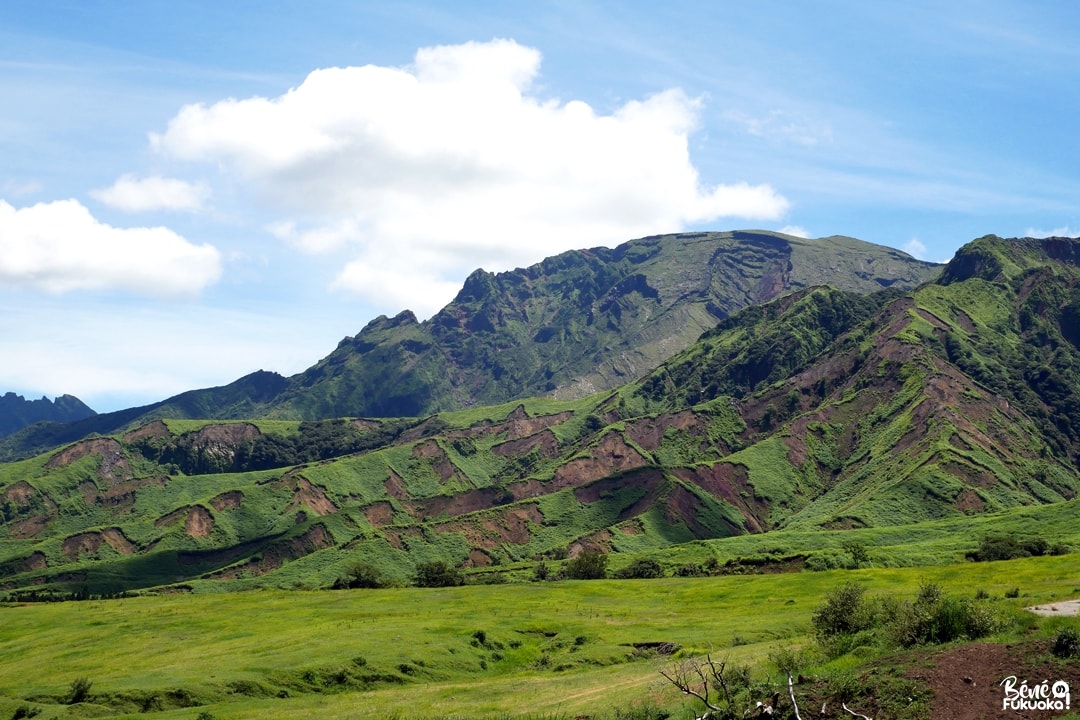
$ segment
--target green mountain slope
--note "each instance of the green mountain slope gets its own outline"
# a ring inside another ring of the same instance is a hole
[[[403,582],[422,561],[495,569],[539,557],[557,558],[589,548],[637,554],[692,541],[782,531],[787,539],[830,530],[875,529],[1016,511],[1075,499],[1080,486],[1076,457],[1080,410],[1073,395],[1080,352],[1075,344],[1080,241],[1007,241],[989,236],[964,248],[936,281],[909,292],[884,290],[869,296],[814,286],[735,314],[639,381],[574,400],[536,398],[407,420],[259,421],[155,421],[119,435],[89,439],[21,462],[0,465],[0,588],[118,589],[182,583],[191,587],[328,586],[359,560]],[[825,563],[808,549],[785,563]]]
[[[911,288],[936,276],[941,268],[895,250],[840,236],[810,240],[780,234],[756,231],[665,235],[631,241],[617,247],[566,252],[528,268],[493,275],[477,269],[466,281],[456,299],[431,319],[420,323],[409,310],[391,318],[380,316],[305,372],[289,378],[261,370],[222,387],[190,391],[155,404],[100,415],[81,422],[28,428],[0,442],[0,460],[18,460],[94,433],[114,433],[157,418],[239,419],[265,417],[309,420],[345,416],[385,417],[415,416],[538,395],[571,398],[614,387],[644,374],[733,312],[820,283],[864,294],[886,287]]]
[[[909,289],[936,276],[940,268],[891,249],[840,236],[810,240],[768,232],[726,232],[654,236],[614,247],[568,252],[527,268],[492,275],[479,269],[468,278],[456,299],[432,318],[419,324],[407,310],[394,318],[379,317],[312,368],[290,380],[290,388],[271,404],[270,416],[308,418],[348,415],[414,416],[531,396],[579,397],[633,380],[695,341],[701,333],[738,310],[820,283],[863,294],[889,286]]]

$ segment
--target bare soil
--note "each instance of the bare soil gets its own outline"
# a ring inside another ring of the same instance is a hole
[[[1040,640],[1004,645],[985,643],[974,643],[944,650],[926,656],[922,667],[911,668],[906,676],[921,683],[926,683],[933,693],[931,720],[975,720],[994,718],[1021,718],[1029,720],[1059,717],[1066,713],[1058,711],[1023,711],[1003,710],[1004,690],[1001,683],[1006,677],[1015,676],[1017,686],[1026,680],[1029,687],[1047,681],[1065,680],[1071,688],[1080,689],[1080,664],[1060,661],[1049,653],[1050,640]],[[1080,697],[1076,697],[1071,707],[1075,710]]]

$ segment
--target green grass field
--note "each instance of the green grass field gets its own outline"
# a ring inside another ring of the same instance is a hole
[[[664,661],[648,649],[650,643],[678,643],[684,655],[704,652],[762,664],[771,651],[811,643],[811,615],[830,588],[854,578],[874,593],[911,597],[923,582],[939,582],[947,592],[968,597],[981,589],[1003,608],[1080,596],[1080,570],[1073,555],[990,563],[769,575],[563,582],[450,588],[299,592],[272,591],[136,597],[118,600],[0,606],[0,718],[14,717],[21,706],[41,709],[41,718],[154,716],[164,718],[388,718],[503,717],[532,715],[612,717],[615,710],[647,701],[689,718],[690,707],[656,672]],[[88,703],[64,704],[71,683],[81,677],[93,682]],[[1013,588],[1022,590],[1018,599],[1002,599]]]

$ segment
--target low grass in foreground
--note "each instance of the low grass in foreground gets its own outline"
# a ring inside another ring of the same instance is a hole
[[[657,655],[661,642],[680,647],[679,659],[710,651],[735,662],[767,665],[771,653],[813,643],[812,616],[832,588],[855,579],[868,593],[913,597],[927,581],[966,598],[979,591],[1004,610],[1080,595],[1075,555],[937,567],[880,569],[773,575],[590,581],[442,588],[151,596],[108,601],[0,606],[0,719],[37,709],[42,717],[142,716],[150,711],[163,718],[415,718],[591,715],[604,718],[646,702],[687,718],[693,706],[660,677],[657,669],[672,658]],[[74,682],[91,681],[86,702],[68,704]],[[1018,587],[1019,598],[1003,598]]]

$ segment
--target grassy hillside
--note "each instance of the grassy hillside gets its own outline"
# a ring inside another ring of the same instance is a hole
[[[631,556],[696,541],[788,530],[883,528],[966,518],[1071,500],[1080,488],[1072,437],[1080,422],[1070,385],[1072,356],[1069,295],[1078,269],[1045,252],[1039,265],[1029,244],[1020,243],[1008,275],[983,276],[1006,261],[972,261],[972,249],[937,282],[905,294],[890,290],[862,296],[826,287],[809,288],[739,312],[636,383],[571,401],[539,398],[418,418],[247,422],[155,421],[119,435],[92,439],[28,460],[0,465],[0,588],[103,592],[171,584],[247,587],[329,587],[361,561],[388,582],[408,583],[420,564],[440,562],[494,579],[526,579],[538,557],[555,561],[591,550]],[[822,545],[808,536],[783,548],[789,567],[829,568],[843,562],[832,540]],[[956,548],[880,558],[885,563],[957,560],[967,551]],[[985,238],[972,246],[986,256],[1012,258],[1010,242]],[[968,551],[979,542],[973,531],[964,537]],[[1048,540],[1072,543],[1063,530]]]
[[[692,343],[719,320],[743,308],[821,283],[862,294],[886,287],[911,288],[936,276],[941,268],[894,250],[842,236],[810,240],[774,233],[754,231],[653,236],[614,247],[567,252],[527,268],[496,274],[478,270],[467,279],[455,300],[430,319],[420,323],[408,309],[392,318],[378,317],[308,370],[289,378],[261,370],[222,387],[190,391],[152,405],[105,414],[79,422],[32,427],[0,442],[0,460],[21,459],[88,435],[119,433],[151,420],[172,418],[239,419],[270,417],[311,420],[348,416],[388,417],[416,416],[540,395],[573,399],[633,380]]]
[[[947,593],[970,599],[979,590],[991,611],[1013,619],[1019,606],[1074,596],[1079,590],[1071,558],[1039,558],[947,567],[637,581],[572,581],[511,586],[290,593],[278,592],[155,596],[77,603],[0,605],[0,713],[11,716],[22,706],[45,717],[145,717],[146,711],[163,718],[388,718],[556,716],[628,717],[633,708],[665,708],[680,719],[699,709],[661,680],[657,670],[707,651],[731,663],[749,664],[763,687],[784,687],[771,657],[812,644],[812,614],[835,587],[854,579],[872,595],[912,598],[925,583],[937,583]],[[867,648],[829,663],[822,658],[800,661],[814,678],[851,678],[874,653]],[[68,705],[72,684],[81,679],[92,683],[83,702]],[[825,680],[798,684],[803,699],[831,686]],[[1034,617],[1019,622],[1007,639],[1014,642],[1036,626]],[[1056,620],[1045,623],[1043,637],[1064,625]],[[1019,598],[1003,599],[1013,588],[1023,588]]]

